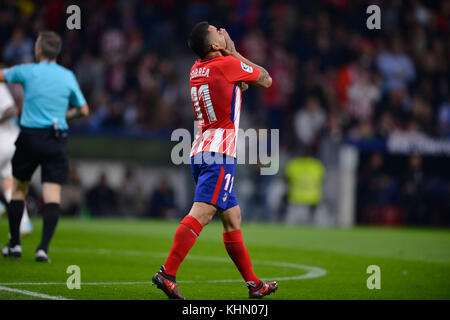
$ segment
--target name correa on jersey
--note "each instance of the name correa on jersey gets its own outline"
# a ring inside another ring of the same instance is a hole
[[[190,79],[192,80],[193,78],[200,77],[209,77],[210,68],[197,68],[193,70],[192,70],[190,74]]]
[[[237,137],[241,107],[241,91],[237,83],[242,82],[250,83],[256,81],[259,75],[259,70],[245,64],[239,60],[231,56],[215,56],[201,60],[197,60],[191,69],[190,76],[190,82],[191,96],[193,107],[198,123],[198,130],[194,141],[192,145],[190,156],[193,156],[201,151],[222,153],[232,157],[236,157],[236,151]]]

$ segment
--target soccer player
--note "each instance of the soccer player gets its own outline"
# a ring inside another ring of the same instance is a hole
[[[3,141],[0,145],[0,178],[2,182],[3,195],[0,191],[0,199],[6,208],[11,199],[13,181],[11,160],[14,153],[15,147],[14,143],[19,133],[19,129],[15,122],[14,117],[16,116],[17,112],[14,101],[8,88],[5,83],[0,83],[0,141]],[[25,205],[20,227],[20,231],[21,235],[31,234],[32,230],[32,225],[29,218],[26,205]]]
[[[61,38],[55,33],[50,31],[40,32],[36,41],[34,51],[37,63],[19,65],[8,69],[0,70],[0,82],[19,83],[23,85],[24,91],[24,102],[20,122],[21,130],[16,142],[16,149],[12,160],[13,184],[12,199],[8,205],[8,215],[11,238],[9,244],[2,249],[2,256],[20,259],[22,252],[20,241],[19,227],[24,209],[24,201],[27,194],[30,180],[37,167],[41,165],[41,179],[44,204],[43,217],[43,229],[41,241],[36,251],[35,258],[37,262],[49,262],[48,251],[49,244],[55,230],[58,221],[60,210],[61,184],[67,182],[69,169],[67,143],[67,120],[74,118],[88,115],[89,108],[73,73],[57,64],[56,60],[61,50],[62,44]],[[68,110],[69,104],[76,108]]]
[[[177,270],[197,239],[204,226],[210,222],[217,211],[223,223],[223,240],[226,250],[245,281],[249,291],[249,298],[260,298],[277,290],[278,284],[274,282],[268,283],[261,281],[254,273],[249,254],[244,244],[240,228],[241,218],[241,211],[234,192],[233,185],[236,160],[236,149],[241,103],[241,89],[246,90],[250,84],[265,88],[271,87],[272,80],[267,71],[243,57],[236,51],[235,46],[225,29],[218,29],[204,21],[195,25],[189,37],[188,45],[200,59],[195,62],[190,72],[191,97],[196,118],[200,126],[191,150],[191,167],[196,185],[194,203],[188,215],[184,217],[176,231],[170,252],[164,264],[151,280],[172,299],[185,299],[180,293],[176,280]]]

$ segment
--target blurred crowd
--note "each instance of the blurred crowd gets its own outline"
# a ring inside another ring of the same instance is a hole
[[[64,46],[59,62],[74,71],[93,110],[93,116],[81,124],[93,129],[124,129],[170,130],[180,127],[191,128],[193,116],[189,107],[188,72],[194,58],[186,43],[188,32],[195,22],[204,19],[227,29],[243,55],[267,68],[274,79],[272,88],[265,90],[252,89],[248,92],[245,106],[253,126],[280,128],[284,138],[284,147],[291,148],[300,144],[314,144],[324,130],[332,130],[347,136],[365,139],[387,135],[395,130],[412,131],[438,137],[450,137],[450,107],[448,87],[449,65],[448,37],[450,29],[450,3],[446,1],[357,1],[341,0],[301,1],[265,1],[259,0],[209,1],[203,0],[189,1],[157,0],[135,1],[81,1],[81,30],[67,30],[65,10],[71,1],[56,0],[52,1],[6,0],[0,6],[0,50],[3,62],[9,65],[33,61],[33,42],[38,30],[46,28],[54,30],[63,36]],[[366,26],[366,7],[377,3],[381,9],[381,30],[369,30]]]
[[[217,1],[198,0],[188,1],[163,0],[83,1],[76,2],[81,8],[81,30],[67,30],[65,9],[71,1],[56,0],[52,1],[6,0],[0,3],[0,52],[2,61],[8,65],[33,61],[33,42],[39,29],[53,29],[63,37],[64,45],[59,63],[73,70],[92,109],[92,117],[72,124],[75,130],[86,132],[129,132],[167,135],[175,128],[193,128],[193,115],[188,87],[188,72],[195,58],[187,46],[187,36],[192,26],[201,19],[227,29],[240,52],[251,60],[267,68],[273,79],[273,86],[266,90],[252,88],[245,93],[242,116],[247,127],[280,128],[281,151],[295,155],[299,149],[313,149],[328,171],[336,166],[336,145],[347,139],[369,141],[387,137],[397,131],[441,139],[450,139],[449,45],[450,23],[450,1],[399,0],[373,1],[328,0],[308,1],[221,0]],[[381,7],[381,30],[369,30],[366,26],[366,7],[375,3]],[[20,101],[20,92],[15,92]]]
[[[91,217],[129,217],[171,219],[176,219],[180,211],[176,204],[174,189],[168,180],[164,178],[160,178],[157,182],[154,187],[147,192],[143,191],[135,173],[132,168],[126,168],[120,182],[120,187],[114,186],[109,179],[107,172],[100,172],[96,181],[91,185],[87,186],[81,180],[79,171],[76,167],[72,167],[70,171],[68,184],[62,186],[61,208],[62,214],[66,216],[89,218]],[[36,185],[32,183],[30,186],[30,191],[27,197],[27,204],[31,216],[40,213],[44,204],[40,192],[36,189]]]
[[[412,225],[450,225],[450,169],[447,159],[428,157],[423,157],[417,154],[407,157],[403,156],[387,157],[381,153],[363,154],[364,164],[360,167],[357,191],[357,207],[359,214],[358,223],[397,225],[407,224]]]

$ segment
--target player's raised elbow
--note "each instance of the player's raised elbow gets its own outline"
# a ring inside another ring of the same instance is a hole
[[[264,88],[268,88],[271,87],[272,83],[272,79],[269,75],[268,77],[265,81],[265,83]]]
[[[272,84],[272,79],[269,74],[265,69],[261,69],[260,74],[256,82],[256,85],[263,88],[269,88]]]
[[[269,76],[268,76],[257,83],[258,86],[264,88],[269,88],[272,84],[272,78]]]

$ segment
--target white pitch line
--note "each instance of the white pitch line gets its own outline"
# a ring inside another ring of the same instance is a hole
[[[152,282],[150,281],[145,281],[141,282],[80,282],[80,285],[129,285],[148,284],[152,284]],[[16,282],[12,283],[0,283],[0,286],[5,285],[17,285],[30,286],[37,285],[35,286],[46,285],[67,285],[67,283],[65,282]]]
[[[26,295],[40,298],[44,299],[57,300],[70,300],[66,298],[61,296],[52,296],[44,294],[31,291],[15,289],[3,286],[0,286],[0,291],[4,291],[22,294]]]
[[[309,279],[321,277],[327,274],[327,271],[323,268],[294,263],[258,260],[252,260],[253,264],[258,264],[289,268],[309,271],[305,274],[295,276],[272,278],[260,278],[264,281],[269,280],[275,280],[279,281],[288,280],[296,280]],[[165,257],[168,253],[162,253],[146,252],[131,250],[113,250],[101,248],[102,249],[72,248],[53,248],[53,250],[60,251],[66,251],[86,253],[107,254],[107,255],[116,254],[143,256],[152,256]],[[129,285],[150,284],[153,282],[147,281],[141,282],[83,282],[79,285]],[[219,262],[231,262],[228,258],[191,255],[188,255],[186,259]],[[224,279],[222,280],[186,280],[176,281],[179,283],[199,283],[197,282],[210,283],[242,282],[242,279]],[[66,285],[66,282],[38,282],[34,283],[20,282],[14,283],[0,283],[0,285]]]
[[[260,280],[296,280],[309,279],[321,277],[327,274],[326,270],[319,267],[293,263],[258,260],[252,260],[252,263],[297,269],[309,271],[306,274],[288,277],[281,277],[276,279],[270,278],[263,278]],[[97,249],[79,248],[54,248],[60,251],[85,252],[110,255],[114,254],[118,254],[136,256],[149,256],[166,257],[167,253],[144,252],[133,250],[114,250],[102,248]],[[201,260],[205,261],[222,262],[226,263],[232,261],[228,258],[192,255],[188,255],[185,259]],[[186,281],[183,283],[203,282],[211,283],[224,282],[238,282],[243,281],[242,279],[230,280],[214,280],[192,281]]]

